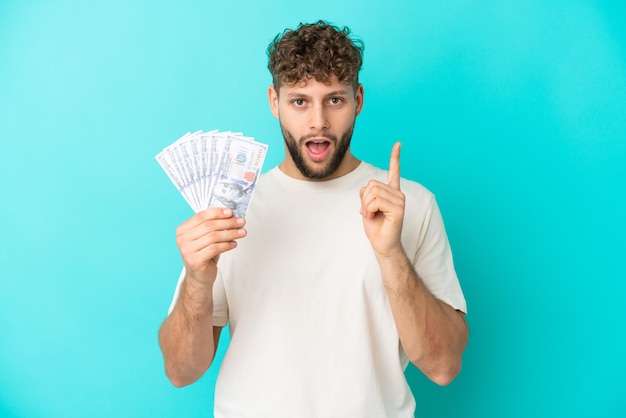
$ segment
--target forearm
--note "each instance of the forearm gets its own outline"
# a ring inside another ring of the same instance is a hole
[[[186,278],[181,285],[178,301],[170,314],[163,323],[159,331],[159,341],[164,359],[166,375],[175,386],[179,387],[191,384],[201,377],[211,364],[215,353],[216,339],[213,332],[212,315],[213,304],[212,299],[212,285],[205,287],[191,285]]]
[[[403,250],[400,250],[390,256],[378,258],[386,290],[403,349],[411,361],[427,376],[436,383],[443,385],[448,384],[460,371],[462,354],[467,344],[468,330],[463,314],[436,298],[428,289],[418,276]]]

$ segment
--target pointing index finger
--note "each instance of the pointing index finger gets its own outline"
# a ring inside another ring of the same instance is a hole
[[[401,143],[397,141],[393,146],[389,165],[388,176],[388,185],[396,190],[400,190],[400,151]]]

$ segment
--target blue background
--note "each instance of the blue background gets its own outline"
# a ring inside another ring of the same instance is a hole
[[[626,276],[624,261],[626,225],[626,10],[624,1],[394,1],[380,2],[324,0],[314,3],[279,1],[263,5],[254,1],[18,1],[0,0],[0,173],[2,181],[0,225],[0,417],[148,417],[211,416],[215,368],[190,388],[174,389],[164,377],[156,332],[166,314],[181,265],[173,230],[192,213],[153,158],[155,154],[185,132],[200,129],[238,130],[270,145],[265,170],[283,159],[282,137],[267,105],[266,45],[281,29],[321,18],[349,27],[365,41],[365,64],[360,78],[365,87],[365,108],[358,120],[352,147],[356,155],[386,169],[392,142],[403,140],[402,174],[429,187],[438,196],[468,304],[471,335],[461,376],[448,387],[436,387],[412,367],[407,372],[422,416],[435,417],[626,417],[623,306]]]

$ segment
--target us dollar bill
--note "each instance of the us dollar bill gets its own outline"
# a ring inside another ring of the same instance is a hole
[[[267,150],[267,145],[254,141],[247,137],[242,136],[228,135],[223,143],[223,147],[217,167],[217,172],[212,185],[208,207],[224,207],[232,209],[236,216],[245,216],[247,212],[260,174]]]
[[[237,216],[244,216],[247,212],[267,151],[267,145],[256,141],[251,137],[244,136],[241,132],[221,132],[215,130],[207,132],[199,131],[186,133],[156,155],[157,161],[188,204],[196,212],[213,207],[224,207],[231,208]]]

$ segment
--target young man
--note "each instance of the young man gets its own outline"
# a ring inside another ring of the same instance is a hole
[[[393,146],[388,173],[359,160],[350,151],[351,132],[363,105],[364,91],[358,80],[363,46],[350,38],[350,32],[320,21],[283,32],[269,47],[269,68],[274,80],[267,94],[272,112],[279,119],[287,151],[283,163],[261,176],[246,220],[234,216],[231,209],[215,208],[196,214],[177,228],[177,242],[184,265],[172,307],[158,334],[168,377],[176,387],[191,384],[203,375],[212,362],[222,327],[228,324],[232,338],[218,376],[215,397],[215,417],[413,417],[416,404],[403,374],[409,360],[437,384],[446,385],[460,372],[462,355],[469,335],[464,316],[465,302],[453,265],[451,252],[441,216],[432,194],[419,184],[400,178],[400,145]]]

